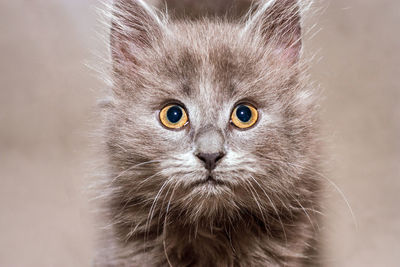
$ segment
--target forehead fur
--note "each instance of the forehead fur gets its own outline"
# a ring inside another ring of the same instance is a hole
[[[271,97],[270,93],[278,93],[274,89],[279,87],[281,93],[291,86],[292,91],[295,87],[293,83],[299,72],[299,63],[293,65],[279,57],[274,46],[267,41],[252,34],[244,32],[241,25],[220,21],[211,21],[205,20],[194,22],[182,22],[169,25],[169,31],[164,33],[155,41],[153,45],[135,55],[135,67],[122,74],[123,84],[128,85],[127,90],[131,93],[140,93],[141,89],[146,90],[146,95],[150,91],[155,91],[159,97],[171,98],[171,96],[195,97],[205,93],[212,95],[217,99],[222,97],[237,98],[245,98],[250,97],[268,101]]]

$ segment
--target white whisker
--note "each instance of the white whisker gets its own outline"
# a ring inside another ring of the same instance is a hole
[[[354,226],[357,231],[358,227],[358,223],[356,217],[350,204],[347,198],[341,189],[330,179],[324,175],[315,170],[312,169],[301,165],[287,162],[279,160],[267,158],[263,158],[266,160],[271,161],[269,162],[274,162],[291,165],[291,166],[303,169],[311,172],[315,174],[319,177],[325,179],[339,194],[345,203],[349,211],[353,221]]]
[[[142,162],[138,164],[132,166],[122,171],[116,176],[112,179],[110,183],[112,184],[113,183],[119,178],[126,174],[128,172],[134,169],[142,166],[147,164],[161,162],[161,160],[149,160],[151,161]]]
[[[266,196],[272,207],[274,211],[278,217],[280,224],[282,228],[282,230],[284,234],[286,245],[287,243],[287,237],[284,225],[281,219],[279,212],[276,207],[272,200],[271,199],[263,188],[256,180],[253,176],[250,175],[249,177],[256,183],[263,192],[265,196]]]

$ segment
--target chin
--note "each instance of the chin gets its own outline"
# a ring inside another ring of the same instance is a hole
[[[176,197],[177,208],[180,209],[180,213],[185,215],[190,223],[194,223],[196,224],[200,221],[210,222],[217,220],[228,220],[237,214],[239,208],[237,204],[235,192],[234,188],[221,180],[213,179],[208,177],[196,182],[181,190],[180,195]]]

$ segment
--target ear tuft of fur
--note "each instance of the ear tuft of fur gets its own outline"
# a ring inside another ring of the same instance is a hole
[[[135,54],[144,48],[151,47],[152,43],[156,38],[161,36],[165,28],[166,23],[166,19],[160,16],[155,9],[142,0],[116,0],[113,5],[110,43],[114,68],[120,67],[127,63],[136,63]]]
[[[301,26],[301,8],[298,0],[269,0],[260,2],[253,13],[247,21],[244,30],[246,32],[260,36],[265,40],[265,42],[275,47],[275,51],[285,58],[294,63],[298,61],[302,45],[301,37],[302,33]]]

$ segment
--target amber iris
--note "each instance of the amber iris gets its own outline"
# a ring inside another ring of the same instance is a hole
[[[251,105],[245,104],[239,104],[233,111],[231,116],[231,120],[234,125],[239,128],[242,129],[250,128],[251,127],[257,122],[258,118],[258,112],[256,108]]]
[[[160,112],[160,120],[163,125],[168,128],[173,129],[179,129],[185,126],[188,122],[188,117],[186,111],[180,105],[172,104],[174,105],[169,105],[163,108]]]

